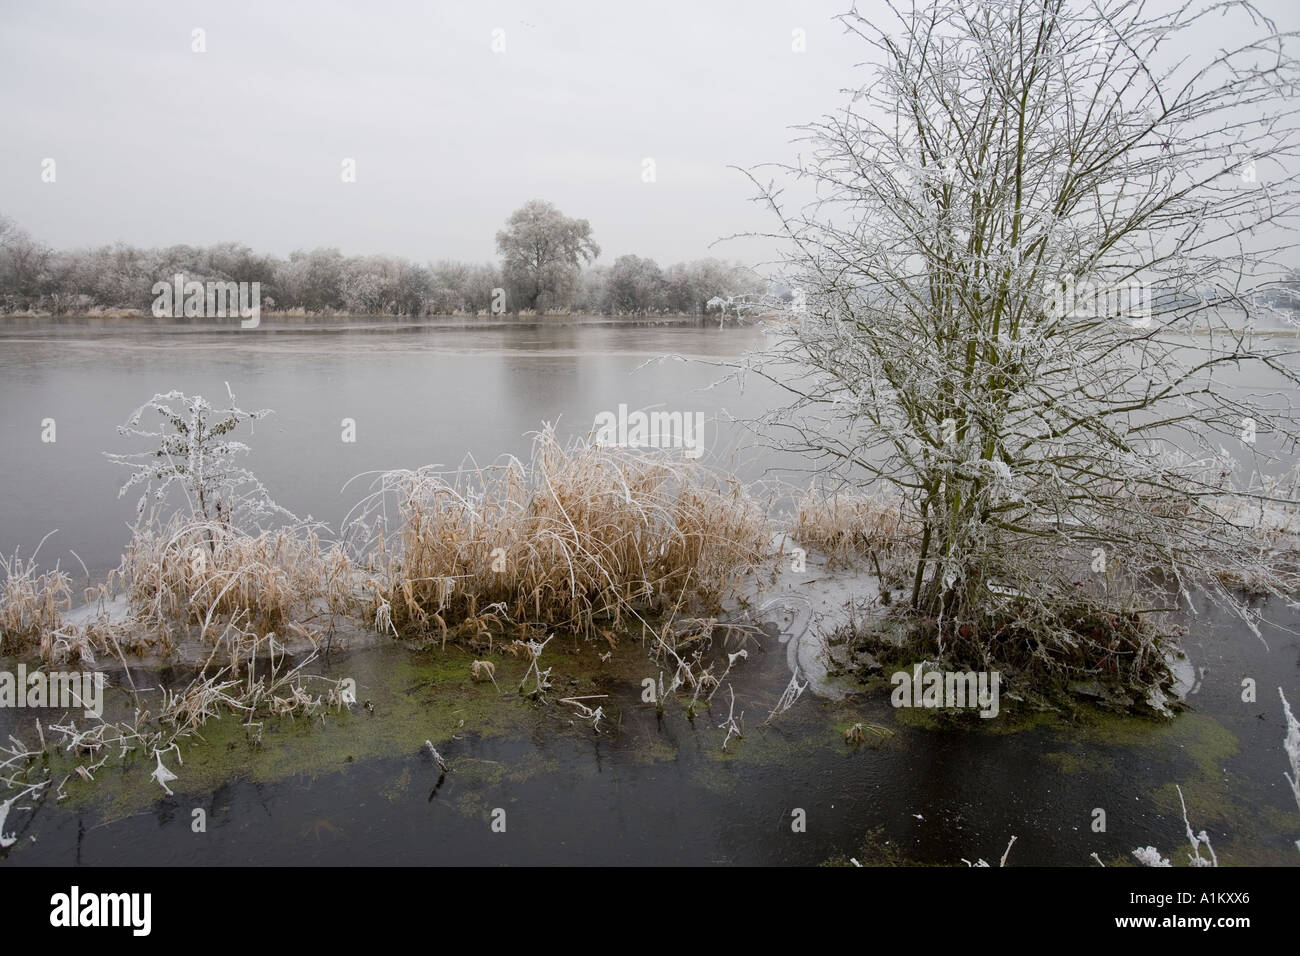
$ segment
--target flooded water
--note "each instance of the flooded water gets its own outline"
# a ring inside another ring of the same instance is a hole
[[[185,747],[173,798],[162,795],[145,760],[99,771],[96,784],[68,785],[69,801],[23,800],[4,828],[18,840],[3,856],[5,865],[66,864],[820,864],[958,864],[983,858],[994,866],[1014,835],[1008,865],[1095,865],[1091,853],[1111,865],[1131,862],[1130,850],[1153,844],[1182,864],[1187,847],[1175,783],[1181,787],[1195,828],[1208,831],[1221,864],[1296,865],[1300,818],[1283,777],[1282,722],[1275,685],[1296,688],[1300,649],[1293,634],[1270,633],[1271,648],[1209,622],[1188,643],[1192,659],[1206,669],[1189,710],[1168,723],[1090,714],[1076,720],[1019,718],[950,726],[890,707],[887,690],[831,701],[806,695],[767,727],[761,726],[789,677],[783,651],[766,641],[731,678],[745,735],[722,746],[729,701],[716,696],[709,711],[691,719],[671,700],[662,714],[641,700],[640,676],[656,672],[634,646],[614,672],[595,667],[594,650],[568,646],[549,658],[557,690],[544,705],[518,697],[504,669],[497,674],[503,693],[465,681],[470,655],[458,649],[419,651],[387,646],[337,655],[327,670],[358,679],[359,695],[373,704],[313,723],[287,723],[252,744],[235,720],[203,729],[207,744]],[[557,701],[563,694],[602,695],[608,720],[596,732]],[[857,722],[877,723],[892,735],[850,746],[843,731]],[[1241,702],[1241,674],[1259,680],[1258,703]],[[450,770],[443,775],[421,746],[434,739]],[[195,809],[205,813],[206,832],[193,832]],[[1105,811],[1106,832],[1093,832],[1098,810]]]
[[[468,681],[469,653],[388,646],[337,651],[319,666],[327,675],[355,678],[364,706],[321,719],[280,722],[255,741],[235,719],[204,727],[205,744],[185,747],[171,798],[149,777],[154,765],[137,760],[99,770],[95,784],[69,783],[62,803],[52,793],[17,801],[4,824],[3,864],[641,864],[992,863],[1015,836],[1007,865],[1090,865],[1132,862],[1131,849],[1152,844],[1182,864],[1188,849],[1176,785],[1180,786],[1194,827],[1207,831],[1222,864],[1296,865],[1300,817],[1287,785],[1279,686],[1300,706],[1300,616],[1271,607],[1264,642],[1211,613],[1192,619],[1186,649],[1198,679],[1186,712],[1167,722],[1091,713],[951,722],[890,705],[887,687],[832,700],[805,693],[791,710],[763,726],[791,675],[785,651],[774,637],[759,637],[730,678],[745,736],[726,742],[727,690],[691,720],[680,702],[646,703],[641,682],[659,671],[632,634],[607,665],[596,658],[605,649],[559,639],[547,656],[554,686],[544,705],[515,694],[523,665],[502,660],[496,686]],[[228,381],[244,408],[273,407],[277,415],[257,428],[251,465],[285,506],[336,523],[359,496],[342,484],[361,471],[527,453],[526,432],[551,419],[567,434],[586,433],[596,413],[619,405],[704,411],[709,418],[754,415],[774,396],[770,390],[706,389],[718,370],[675,359],[637,369],[660,352],[714,359],[738,355],[762,338],[754,329],[583,326],[468,329],[405,323],[216,332],[187,325],[121,327],[73,322],[50,329],[10,327],[0,333],[0,549],[30,548],[53,527],[52,554],[75,550],[93,570],[115,565],[133,503],[114,498],[121,475],[99,453],[119,449],[114,427],[155,392],[173,388],[217,396]],[[735,429],[714,427],[707,445],[752,477],[766,468]],[[575,719],[565,695],[600,699],[606,718],[598,729]],[[0,735],[34,736],[30,713],[1,710]],[[882,728],[857,745],[845,742],[845,731],[856,723]],[[340,421],[357,420],[357,443],[340,442]],[[57,420],[57,442],[39,440],[44,417]],[[450,768],[443,775],[422,745],[432,741]],[[110,704],[125,706],[118,673]],[[1242,699],[1247,678],[1258,688],[1254,700]]]

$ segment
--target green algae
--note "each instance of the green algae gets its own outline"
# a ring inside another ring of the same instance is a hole
[[[561,699],[588,696],[586,703],[606,708],[604,730],[620,721],[616,695],[621,685],[639,690],[642,680],[658,673],[633,640],[623,640],[617,649],[577,638],[549,643],[541,664],[550,673],[545,705],[537,700],[526,654],[511,655],[508,644],[498,643],[496,653],[474,653],[460,645],[411,647],[392,644],[362,649],[310,672],[356,680],[356,705],[307,717],[262,719],[250,728],[238,714],[212,719],[163,757],[163,764],[178,777],[167,782],[177,800],[195,802],[233,780],[264,784],[296,778],[311,780],[333,773],[345,773],[358,762],[417,755],[427,740],[444,753],[466,738],[506,738],[531,735],[544,728],[548,734],[593,733]],[[78,762],[47,750],[46,760],[53,782],[64,781],[62,807],[97,810],[107,823],[141,811],[167,795],[153,777],[157,762],[138,753],[107,761],[88,782],[75,773]],[[558,768],[555,762],[531,758],[508,772],[514,782]],[[642,755],[648,763],[675,760],[676,750],[663,741],[651,741]],[[494,662],[494,680],[474,680],[469,670],[473,660],[482,658]],[[398,779],[384,794],[390,799],[401,799],[410,782]],[[116,702],[119,717],[125,717],[133,704],[123,696]],[[452,766],[457,776],[475,776],[458,765]]]
[[[526,670],[525,663],[503,658],[497,664],[497,684],[471,681],[468,668],[474,656],[458,647],[412,652],[396,648],[373,649],[335,668],[331,676],[356,679],[358,702],[352,708],[306,717],[261,720],[260,732],[234,715],[208,721],[196,734],[180,743],[180,755],[164,752],[163,762],[178,778],[168,784],[179,800],[195,799],[234,779],[265,783],[297,777],[313,779],[329,773],[344,772],[355,762],[417,754],[427,739],[437,748],[467,736],[490,737],[531,731],[538,721],[539,707],[513,690]],[[99,807],[109,819],[127,815],[166,795],[152,778],[157,762],[134,754],[119,764],[111,763],[96,772],[94,783],[73,775],[64,789],[69,807]],[[75,763],[57,759],[51,762],[52,778],[75,771]]]
[[[1115,773],[1115,764],[1111,758],[1099,752],[1086,752],[1064,750],[1045,753],[1043,758],[1056,767],[1060,773],[1071,775],[1092,775],[1111,774]]]

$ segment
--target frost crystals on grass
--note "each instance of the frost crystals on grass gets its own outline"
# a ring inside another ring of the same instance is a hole
[[[178,779],[177,775],[164,766],[161,759],[161,753],[170,750],[175,750],[179,762],[183,765],[183,760],[180,755],[179,747],[174,743],[163,751],[154,750],[157,763],[156,770],[151,775],[170,797],[174,792],[167,786],[168,782]]]
[[[1279,694],[1282,700],[1287,727],[1287,731],[1284,740],[1284,749],[1288,757],[1291,769],[1290,774],[1284,773],[1294,795],[1298,808],[1300,808],[1300,724],[1293,714],[1281,688],[1279,686]],[[1296,846],[1300,850],[1300,840],[1296,840]]]

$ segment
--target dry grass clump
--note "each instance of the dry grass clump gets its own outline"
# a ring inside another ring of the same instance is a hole
[[[72,624],[65,622],[60,626],[42,631],[39,641],[39,655],[46,664],[58,666],[71,664],[94,666],[99,653],[120,657],[125,649],[139,655],[156,646],[156,642],[142,629],[132,628],[127,621],[115,620],[105,613],[83,623]]]
[[[739,484],[713,475],[698,464],[666,452],[634,452],[576,441],[565,448],[549,427],[534,437],[533,455],[527,466],[513,457],[486,469],[463,469],[451,475],[426,469],[385,473],[377,479],[357,521],[377,517],[379,544],[373,559],[373,612],[376,625],[397,635],[445,635],[456,628],[486,634],[513,625],[567,627],[589,635],[598,619],[618,624],[630,613],[679,607],[689,599],[714,601],[760,562],[769,545],[763,512]],[[399,527],[389,534],[382,512],[395,497]]]
[[[62,611],[70,608],[71,578],[67,573],[57,569],[39,573],[35,557],[24,560],[15,552],[12,556],[0,555],[0,568],[4,573],[0,586],[0,653],[14,653],[39,645],[44,637],[60,627],[62,622]]]
[[[137,528],[113,577],[125,590],[131,619],[166,650],[180,637],[191,635],[211,644],[233,637],[232,659],[238,656],[234,646],[270,633],[291,630],[310,636],[306,623],[324,618],[332,624],[334,617],[358,609],[358,588],[353,564],[340,544],[323,544],[313,526],[297,525],[251,534],[221,524],[177,516],[163,526],[145,525]]]
[[[828,493],[814,486],[808,489],[797,501],[791,535],[801,546],[823,552],[831,565],[844,565],[873,552],[881,559],[904,549],[915,533],[919,532],[914,520],[905,517],[901,500],[880,495],[845,492]]]

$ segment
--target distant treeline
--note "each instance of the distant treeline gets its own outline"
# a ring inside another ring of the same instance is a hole
[[[121,243],[88,249],[54,250],[0,215],[0,312],[82,313],[119,310],[149,312],[155,299],[153,286],[181,274],[189,281],[259,282],[262,311],[391,315],[473,314],[493,311],[494,299],[504,311],[563,311],[611,314],[704,314],[711,299],[763,293],[768,285],[745,266],[710,258],[661,267],[652,260],[626,254],[609,265],[574,266],[571,279],[556,282],[539,296],[537,283],[525,273],[496,264],[444,260],[425,264],[385,255],[345,256],[332,247],[293,252],[286,258],[258,253],[238,243],[144,249]]]

